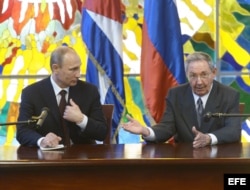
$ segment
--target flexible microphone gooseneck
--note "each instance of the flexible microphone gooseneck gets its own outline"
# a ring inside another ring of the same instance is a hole
[[[41,109],[43,110],[42,111],[40,115],[41,116],[32,116],[32,118],[26,121],[10,122],[4,123],[0,123],[0,126],[5,125],[13,125],[24,124],[28,124],[28,125],[36,123],[36,127],[38,128],[41,127],[48,114],[49,110],[49,108],[45,107]]]
[[[41,109],[43,110],[42,111],[40,115],[41,116],[39,116],[35,119],[38,119],[36,125],[37,128],[41,127],[48,114],[49,110],[49,108],[45,107]],[[34,117],[33,118],[34,120]]]
[[[245,114],[231,113],[215,113],[207,112],[203,117],[207,119],[210,119],[212,117],[216,117],[220,118],[225,117],[249,117],[250,115],[250,114]]]

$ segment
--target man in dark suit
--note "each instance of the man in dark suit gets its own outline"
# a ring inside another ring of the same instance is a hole
[[[55,147],[59,144],[66,143],[67,135],[69,138],[68,142],[72,144],[90,144],[95,143],[95,140],[102,141],[104,140],[107,134],[107,124],[102,111],[99,92],[95,86],[89,83],[79,80],[81,62],[80,58],[72,48],[64,46],[61,46],[51,53],[50,64],[52,72],[51,76],[27,87],[22,92],[18,121],[25,121],[29,120],[34,116],[39,116],[43,108],[46,107],[50,110],[42,125],[37,127],[36,124],[21,124],[17,125],[17,139],[21,145],[47,147]],[[61,99],[60,91],[65,89],[66,93],[65,97],[67,102],[66,108],[60,113],[58,105]],[[65,131],[61,126],[66,126]]]
[[[196,52],[187,56],[185,65],[186,75],[189,82],[169,90],[166,100],[167,107],[161,121],[157,124],[151,127],[144,127],[139,122],[128,116],[129,122],[124,124],[123,123],[123,128],[128,131],[135,134],[141,134],[146,141],[157,142],[164,142],[174,137],[175,142],[193,142],[193,147],[196,148],[214,144],[235,142],[240,141],[241,135],[241,119],[238,117],[207,118],[203,115],[208,112],[215,113],[239,113],[239,92],[214,80],[216,74],[216,70],[211,59],[207,54],[200,52]],[[196,101],[201,102],[201,106],[197,105]]]

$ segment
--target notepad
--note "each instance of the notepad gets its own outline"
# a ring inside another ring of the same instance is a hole
[[[64,147],[64,145],[62,144],[60,144],[55,147],[40,147],[41,150],[46,151],[54,150],[63,149]]]

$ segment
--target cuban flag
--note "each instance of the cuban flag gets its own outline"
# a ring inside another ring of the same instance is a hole
[[[145,0],[144,9],[144,16],[142,40],[141,69],[141,77],[145,103],[154,122],[159,122],[165,109],[165,98],[169,88],[184,83],[186,80],[184,68],[182,36],[181,35],[180,22],[175,2],[172,0]]]
[[[243,123],[242,121],[242,125],[241,138],[241,142],[250,142],[250,118],[247,118]]]
[[[99,89],[102,104],[114,104],[114,111],[112,123],[112,130],[113,140],[117,137],[118,131],[118,126],[122,117],[124,110],[125,101],[123,75],[122,48],[122,17],[120,0],[85,0],[82,9],[82,20],[81,27],[82,37],[88,51],[88,55],[86,77],[87,81],[96,85]]]

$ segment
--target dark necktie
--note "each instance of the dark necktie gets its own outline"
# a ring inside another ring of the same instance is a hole
[[[70,144],[70,142],[69,133],[67,129],[66,122],[63,118],[63,114],[66,106],[66,100],[65,96],[67,92],[65,90],[61,90],[59,94],[61,95],[61,99],[59,105],[59,109],[61,114],[61,118],[63,130],[64,135],[63,142],[64,140],[64,145],[69,146]]]
[[[200,97],[197,101],[197,106],[198,104],[197,109],[197,116],[199,127],[201,126],[201,123],[203,111],[203,104],[201,99]]]

